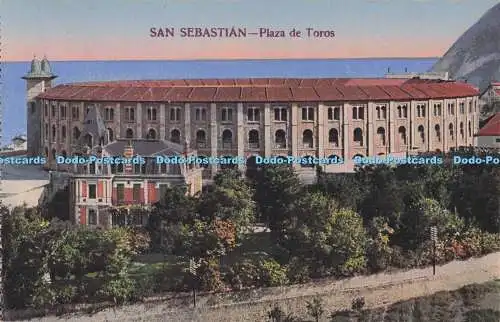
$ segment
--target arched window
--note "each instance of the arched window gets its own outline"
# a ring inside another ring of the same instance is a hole
[[[52,127],[52,141],[56,141],[56,128],[54,124]]]
[[[339,143],[339,140],[338,133],[337,129],[330,129],[329,134],[329,143],[336,147],[338,147]]]
[[[470,138],[472,136],[472,132],[471,121],[468,121],[468,134]]]
[[[156,133],[155,129],[149,129],[147,136],[147,139],[154,140],[156,139]]]
[[[397,106],[398,118],[402,118],[402,108],[399,104],[399,106]]]
[[[259,148],[259,132],[256,130],[251,130],[250,132],[249,130],[248,137],[249,147],[252,148]]]
[[[377,119],[381,119],[381,106],[376,106]]]
[[[441,135],[440,126],[441,125],[437,124],[435,126],[435,134],[438,141],[439,142],[441,142]]]
[[[382,117],[383,119],[387,119],[387,108],[386,106],[382,106],[381,108],[382,112]]]
[[[377,130],[378,141],[379,145],[385,146],[386,144],[386,133],[384,128],[383,127],[379,127]]]
[[[108,138],[109,142],[112,142],[114,139],[114,134],[112,129],[110,128],[107,129],[108,133]]]
[[[62,140],[66,140],[66,126],[63,125],[61,128],[61,134]]]
[[[180,144],[181,140],[180,135],[181,137],[180,131],[176,129],[173,129],[170,133],[170,141],[175,143]]]
[[[93,139],[91,134],[87,133],[84,137],[84,142],[87,146],[92,147],[93,147]]]
[[[407,118],[408,116],[408,107],[407,105],[403,105],[402,109],[403,111],[403,118]]]
[[[232,148],[232,144],[233,138],[232,132],[228,129],[227,129],[223,131],[222,135],[223,147],[224,149],[228,149]]]
[[[286,134],[284,130],[277,130],[275,133],[275,144],[278,149],[286,148]]]
[[[400,137],[400,141],[403,145],[407,145],[407,139],[406,128],[404,126],[400,126],[398,130],[399,136]]]
[[[421,125],[418,127],[418,131],[420,135],[421,141],[421,143],[425,143],[425,130],[423,125]]]
[[[133,138],[134,134],[133,135],[133,130],[129,128],[126,130],[126,138],[130,138],[129,139]]]
[[[452,123],[449,123],[449,134],[451,139],[454,139],[454,128]]]
[[[47,159],[49,156],[49,150],[46,146],[44,149],[44,155]]]
[[[196,133],[196,144],[198,148],[204,148],[206,145],[206,134],[204,130],[198,130]]]
[[[55,160],[56,156],[56,149],[52,149],[51,154],[52,160]]]
[[[463,140],[465,135],[464,126],[463,122],[460,122],[460,135],[462,140]]]
[[[303,146],[306,148],[313,148],[314,144],[313,136],[313,132],[310,130],[308,129],[303,132]]]
[[[363,138],[363,134],[361,129],[360,128],[356,128],[353,132],[353,135],[354,141],[357,145],[362,146],[364,145]]]
[[[73,138],[76,142],[80,137],[81,133],[79,129],[77,128],[79,127],[74,127],[73,130]]]

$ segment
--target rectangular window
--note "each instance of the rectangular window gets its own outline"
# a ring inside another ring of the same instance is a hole
[[[79,118],[79,110],[78,106],[73,106],[72,109],[72,119],[74,120],[78,120]]]
[[[157,112],[156,108],[153,107],[149,107],[147,111],[147,115],[148,121],[156,121],[157,119]]]
[[[56,106],[54,105],[53,104],[51,110],[52,108],[52,113],[51,113],[53,118],[57,117],[56,116]]]
[[[44,116],[47,117],[48,117],[48,107],[47,102],[44,106]]]
[[[96,199],[96,184],[89,184],[88,187],[88,193],[89,199]]]
[[[278,108],[274,108],[274,120],[277,121],[287,121],[288,110],[287,108],[277,107]]]
[[[67,110],[67,109],[65,105],[61,105],[60,108],[60,117],[61,119],[65,119],[66,118]]]
[[[260,110],[257,108],[248,108],[247,113],[247,120],[250,122],[259,122],[260,120]]]
[[[36,106],[35,102],[30,102],[31,115],[32,114],[34,114],[36,110]]]
[[[88,225],[97,225],[98,220],[97,219],[97,211],[94,209],[89,209],[88,212]]]
[[[140,184],[134,184],[133,187],[133,201],[136,202],[140,202],[141,200],[140,190],[141,186]]]
[[[114,119],[114,110],[111,108],[106,108],[105,111],[105,121],[113,121]]]
[[[314,108],[310,107],[303,107],[302,110],[302,120],[305,121],[313,121],[314,119]]]
[[[496,138],[496,143],[500,143],[500,138]]]
[[[117,184],[117,201],[119,202],[123,202],[124,200],[124,184]]]
[[[135,121],[135,109],[133,107],[129,107],[125,109],[125,120],[128,121]]]
[[[176,122],[180,121],[181,117],[181,112],[180,114],[181,109],[177,107],[172,107],[174,108],[170,108],[170,121],[174,121]]]
[[[232,113],[232,108],[222,108],[222,111],[221,120],[225,122],[232,122],[233,118]]]

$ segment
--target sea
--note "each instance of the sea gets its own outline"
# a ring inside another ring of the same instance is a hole
[[[363,59],[312,59],[290,60],[229,60],[147,61],[57,61],[51,62],[52,71],[58,76],[54,81],[55,85],[64,83],[88,81],[167,79],[196,78],[238,78],[283,77],[312,78],[319,77],[383,77],[386,73],[423,72],[428,71],[438,58],[365,58]],[[2,129],[1,145],[8,144],[15,135],[26,134],[26,82],[20,78],[29,71],[30,61],[25,62],[3,62],[0,70],[2,87],[0,92],[1,98],[3,119],[1,123]]]

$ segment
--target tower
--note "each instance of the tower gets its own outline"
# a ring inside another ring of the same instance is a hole
[[[27,149],[28,156],[33,156],[40,155],[42,152],[41,138],[42,138],[41,132],[42,124],[41,125],[43,109],[40,102],[37,102],[36,97],[47,89],[52,87],[52,80],[58,77],[52,73],[49,61],[44,57],[42,61],[37,60],[36,57],[32,61],[30,70],[22,79],[26,80],[27,104]]]

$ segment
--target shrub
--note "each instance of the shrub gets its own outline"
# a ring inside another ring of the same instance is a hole
[[[287,276],[290,282],[299,284],[306,283],[311,281],[310,273],[310,269],[307,263],[303,262],[299,258],[295,257],[290,260],[290,263],[286,266],[287,272]]]
[[[285,285],[289,283],[289,281],[286,268],[281,266],[275,259],[255,259],[245,259],[242,261],[233,265],[230,269],[226,279],[234,289],[240,289],[248,287],[271,287]]]
[[[289,283],[289,281],[286,268],[281,266],[278,262],[273,259],[268,259],[260,262],[260,268],[262,276],[263,285],[272,287],[285,285]]]
[[[221,291],[224,287],[224,283],[221,276],[220,267],[219,263],[214,259],[202,260],[200,267],[199,267],[197,271],[197,278],[199,285],[199,289],[206,291]]]
[[[255,260],[249,259],[244,259],[240,262],[236,263],[230,267],[226,279],[233,289],[239,290],[244,288],[258,286],[260,277],[260,273],[259,269],[258,264]]]
[[[351,309],[357,311],[362,310],[365,304],[365,300],[364,297],[357,297],[359,298],[354,298],[352,302]]]

